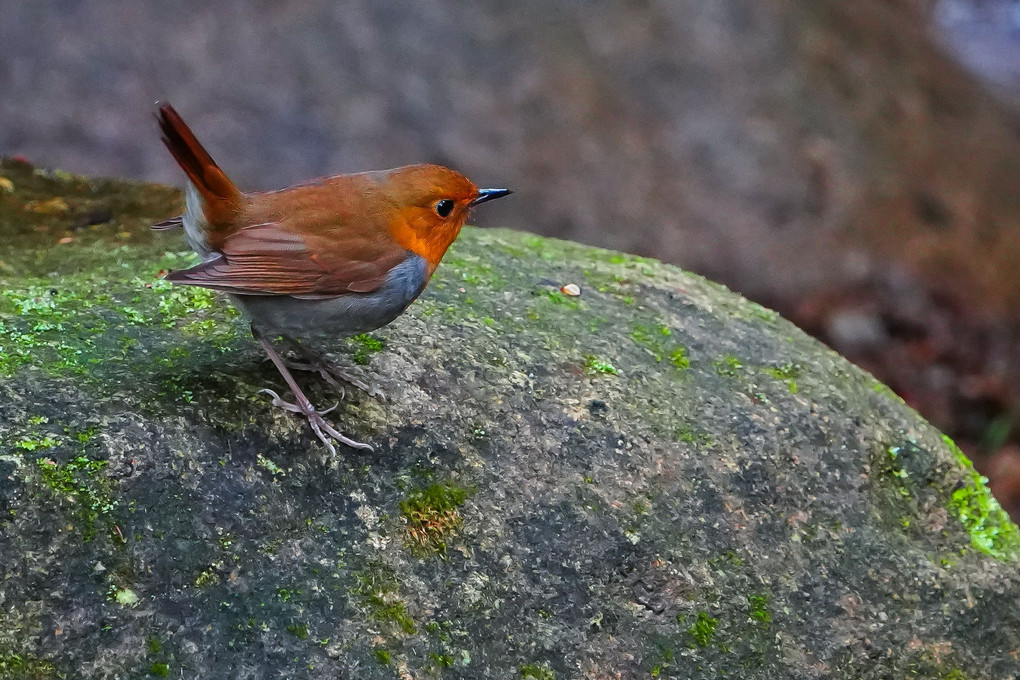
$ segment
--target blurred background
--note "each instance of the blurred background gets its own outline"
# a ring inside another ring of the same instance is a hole
[[[158,141],[151,115],[155,99],[173,101],[228,173],[245,189],[275,188],[319,175],[431,161],[453,166],[481,184],[513,187],[517,195],[488,207],[481,220],[657,257],[714,278],[780,312],[880,378],[966,449],[1015,518],[1020,510],[1020,366],[1020,8],[1010,0],[557,0],[249,1],[134,3],[112,0],[27,2],[0,0],[0,153],[75,172],[181,183],[180,174]]]

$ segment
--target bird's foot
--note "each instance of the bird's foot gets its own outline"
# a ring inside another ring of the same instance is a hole
[[[370,396],[386,402],[386,396],[384,392],[354,375],[338,367],[331,365],[320,359],[313,359],[309,358],[308,362],[285,361],[286,365],[292,369],[306,371],[317,372],[331,385],[340,392],[342,399],[345,393],[345,389],[340,383],[341,381],[359,389]]]
[[[282,399],[275,391],[268,389],[262,389],[258,392],[267,394],[271,396],[273,405],[294,413],[298,413],[304,416],[317,436],[327,447],[334,456],[337,452],[331,440],[347,445],[352,448],[370,451],[374,450],[371,445],[350,439],[334,428],[323,416],[336,409],[339,404],[320,412],[306,399],[299,396],[296,404]]]

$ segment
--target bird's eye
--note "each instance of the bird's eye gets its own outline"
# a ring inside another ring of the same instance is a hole
[[[448,217],[451,213],[454,207],[454,202],[449,199],[442,199],[436,203],[434,208],[436,213],[441,217],[444,218]]]

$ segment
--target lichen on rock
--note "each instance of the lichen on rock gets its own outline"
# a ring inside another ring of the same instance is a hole
[[[29,677],[518,677],[1001,678],[1020,673],[1014,653],[1020,629],[1016,528],[1002,515],[978,477],[941,435],[875,381],[774,314],[708,281],[657,262],[506,230],[465,229],[422,299],[389,327],[330,347],[331,358],[369,376],[389,395],[386,402],[350,391],[330,418],[377,450],[329,456],[300,420],[272,407],[256,390],[282,385],[223,296],[163,283],[160,272],[193,261],[178,236],[148,233],[147,223],[173,214],[180,196],[168,188],[47,173],[5,160],[0,173],[14,188],[0,195],[0,622],[0,678]],[[312,375],[299,375],[318,404],[339,397]]]

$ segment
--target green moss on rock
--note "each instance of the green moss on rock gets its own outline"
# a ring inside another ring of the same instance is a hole
[[[472,491],[451,482],[433,484],[425,488],[412,490],[405,499],[400,502],[400,510],[407,524],[408,537],[413,547],[426,552],[446,553],[446,540],[461,524],[463,520],[459,512],[460,508]]]
[[[354,350],[352,356],[355,363],[361,365],[367,365],[372,354],[382,351],[385,347],[385,341],[371,334],[359,334],[351,337],[351,341],[354,345]]]
[[[769,624],[772,620],[772,615],[769,606],[769,599],[767,595],[755,594],[748,596],[749,614],[752,619],[763,624]]]
[[[593,355],[589,355],[585,357],[584,364],[585,370],[592,374],[596,374],[617,375],[619,372],[612,364]]]
[[[687,633],[697,647],[707,647],[712,641],[719,623],[718,619],[712,617],[706,612],[700,611],[697,616],[696,620],[687,628]]]
[[[519,677],[523,680],[556,680],[556,673],[546,665],[533,663],[522,664],[519,668]]]
[[[112,498],[112,482],[103,474],[108,462],[100,460],[92,460],[85,456],[78,456],[68,462],[61,464],[46,458],[37,459],[37,466],[44,484],[51,490],[56,500],[60,501],[66,499],[70,502],[71,510],[81,525],[81,532],[85,541],[90,540],[96,535],[96,522],[102,518],[108,518],[117,505],[117,501]]]
[[[0,652],[0,680],[48,680],[59,677],[53,664],[45,660],[13,653],[4,654]]]
[[[943,439],[965,471],[965,478],[960,487],[953,491],[949,504],[949,508],[970,534],[972,545],[983,552],[999,559],[1015,559],[1020,553],[1020,532],[987,488],[987,479],[976,472],[970,460],[947,435]]]
[[[398,598],[398,585],[391,571],[379,565],[375,565],[370,569],[356,574],[357,583],[352,591],[366,608],[370,617],[375,621],[392,624],[408,635],[413,634],[418,630],[414,620],[408,613],[404,602]]]

